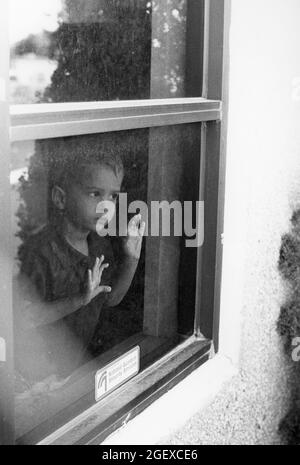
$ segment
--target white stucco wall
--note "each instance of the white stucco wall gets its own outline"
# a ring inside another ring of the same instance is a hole
[[[106,440],[106,444],[276,444],[281,442],[276,429],[288,409],[289,393],[289,372],[287,362],[283,355],[282,344],[276,332],[276,323],[284,296],[284,287],[277,270],[277,265],[282,234],[288,231],[290,218],[294,209],[300,206],[300,0],[232,0],[230,39],[230,65],[228,135],[226,181],[223,276],[221,306],[220,351],[218,356],[200,368],[111,437]]]

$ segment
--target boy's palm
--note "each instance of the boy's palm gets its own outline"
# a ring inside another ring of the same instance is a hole
[[[101,256],[101,258],[96,258],[95,264],[92,270],[88,270],[88,277],[87,290],[85,296],[85,304],[87,304],[98,295],[101,293],[107,293],[111,292],[111,286],[101,286],[101,280],[103,271],[110,265],[107,263],[103,263],[104,259],[104,256]]]

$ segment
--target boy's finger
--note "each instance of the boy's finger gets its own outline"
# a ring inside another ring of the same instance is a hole
[[[91,287],[92,283],[92,272],[89,268],[88,273],[88,286]]]
[[[129,236],[137,236],[138,234],[138,226],[140,222],[140,215],[136,215],[129,221],[128,228],[128,232]]]
[[[110,293],[112,289],[110,286],[100,286],[99,289],[99,293]]]
[[[104,259],[105,259],[104,255],[102,255],[99,262],[99,273],[101,269],[101,268],[103,265]]]
[[[143,237],[145,232],[146,223],[143,221],[141,224],[139,231],[141,237]]]
[[[95,261],[95,264],[93,268],[93,273],[95,279],[98,276],[101,264],[103,260],[102,259],[102,255],[101,258],[97,257]],[[104,257],[103,258],[104,260]]]
[[[100,271],[102,274],[103,270],[109,267],[109,263],[106,263],[102,265],[101,264]]]
[[[109,264],[107,263],[105,264],[104,264],[100,267],[99,272],[99,283],[101,282],[102,274],[104,270],[105,269],[109,267]]]
[[[132,216],[134,217],[130,220],[129,225],[134,225],[132,226],[138,227],[139,223],[140,224],[142,217],[140,213],[139,214]]]
[[[99,259],[100,258],[96,257],[95,262],[93,268],[93,273],[96,272],[96,271],[99,266]]]

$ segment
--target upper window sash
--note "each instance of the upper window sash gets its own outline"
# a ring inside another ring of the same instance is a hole
[[[209,121],[216,121],[221,119],[222,102],[215,100],[211,100],[200,98],[162,99],[127,101],[93,102],[63,103],[55,103],[34,105],[12,105],[10,109],[11,125],[10,131],[11,141],[16,141],[62,137],[139,128],[180,124]]]

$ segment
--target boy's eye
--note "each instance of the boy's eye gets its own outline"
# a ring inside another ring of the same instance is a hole
[[[93,191],[95,192],[90,192],[89,195],[91,198],[98,198],[100,195],[101,194],[97,191]]]
[[[114,195],[113,193],[111,197],[113,201],[116,201],[118,199],[119,195],[118,193],[114,193]]]

